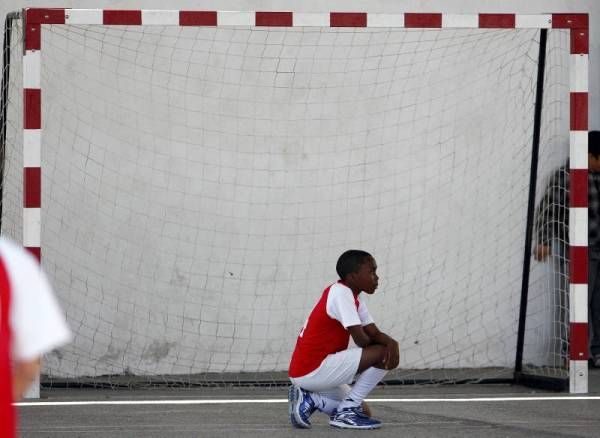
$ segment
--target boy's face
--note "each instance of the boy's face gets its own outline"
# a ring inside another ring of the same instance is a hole
[[[588,155],[588,166],[589,170],[596,172],[600,172],[600,157],[597,157],[590,153]]]
[[[373,294],[378,286],[377,266],[375,260],[372,258],[367,258],[360,266],[358,271],[349,275],[353,275],[353,282],[359,290],[369,294]]]

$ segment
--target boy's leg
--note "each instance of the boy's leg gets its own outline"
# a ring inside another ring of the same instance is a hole
[[[384,346],[378,345],[373,345],[363,349],[359,366],[360,375],[356,381],[347,397],[339,404],[336,411],[331,417],[330,424],[336,427],[359,429],[369,429],[378,428],[382,425],[378,420],[374,420],[361,411],[360,407],[367,396],[385,376],[387,372],[383,363],[386,351]]]
[[[337,407],[338,411],[347,408],[353,408],[360,407],[367,396],[387,374],[387,370],[381,369],[374,367],[370,367],[361,373],[353,386],[350,393]]]
[[[315,410],[319,410],[330,415],[340,402],[331,396],[336,389],[343,384],[351,383],[360,366],[364,350],[357,348],[352,348],[327,356],[319,368],[305,376],[291,379],[293,386],[289,391],[290,411],[290,420],[295,427],[310,428],[309,418]],[[340,400],[346,393],[340,393]]]
[[[338,406],[341,401],[349,394],[351,390],[351,386],[348,384],[342,384],[330,390],[320,391],[318,393],[314,393],[320,400],[321,402],[318,407],[319,411],[320,411],[328,415],[332,414]]]
[[[383,363],[386,351],[384,346],[380,345],[373,345],[363,349],[358,372],[361,373],[353,386],[351,391],[345,399],[340,403],[339,409],[350,407],[359,407],[367,396],[385,376],[387,372]]]
[[[323,409],[319,408],[320,411],[330,415],[335,411],[341,401],[345,399],[350,393],[352,389],[349,384],[342,384],[333,390],[320,392],[318,393],[325,401]],[[372,418],[372,412],[369,405],[363,400],[361,407],[365,415]]]

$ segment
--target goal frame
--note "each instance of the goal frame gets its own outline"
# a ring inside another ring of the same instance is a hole
[[[566,13],[540,14],[536,15],[507,13],[452,14],[448,13],[398,13],[342,12],[304,13],[284,11],[148,10],[41,8],[25,8],[23,12],[24,25],[23,82],[23,244],[40,262],[42,257],[41,238],[42,211],[41,198],[41,147],[42,141],[41,36],[44,25],[80,25],[133,26],[150,25],[173,26],[213,26],[330,27],[377,27],[433,29],[437,28],[538,29],[568,29],[570,33],[569,97],[570,103],[570,161],[569,255],[570,259],[569,312],[569,392],[574,393],[588,393],[588,387],[588,187],[588,78],[589,22],[588,14]],[[522,381],[518,374],[518,368],[515,373],[515,381]]]

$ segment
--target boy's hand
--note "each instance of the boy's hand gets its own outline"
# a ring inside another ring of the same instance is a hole
[[[533,254],[534,252],[534,256],[535,260],[540,261],[545,261],[548,257],[550,253],[550,247],[547,245],[542,244],[538,244],[535,248]]]
[[[16,361],[13,365],[13,397],[14,401],[20,401],[28,388],[39,373],[41,365],[41,359],[38,357],[33,359],[25,361]]]
[[[398,342],[391,338],[385,343],[386,349],[386,355],[384,361],[385,369],[389,370],[397,368],[399,364],[399,346]]]
[[[367,336],[371,338],[373,343],[385,346],[386,352],[383,364],[387,370],[395,369],[399,364],[399,346],[398,342],[386,334],[380,331],[374,323],[364,326],[364,330]]]

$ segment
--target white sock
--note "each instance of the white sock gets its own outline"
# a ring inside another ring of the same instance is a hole
[[[314,392],[310,392],[310,395],[314,402],[318,410],[329,415],[336,409],[340,402],[340,401],[328,397],[319,393]]]
[[[339,404],[338,409],[339,410],[346,408],[360,406],[367,396],[387,374],[387,370],[379,369],[380,368],[371,367],[362,372],[353,386],[351,391],[345,399]]]

